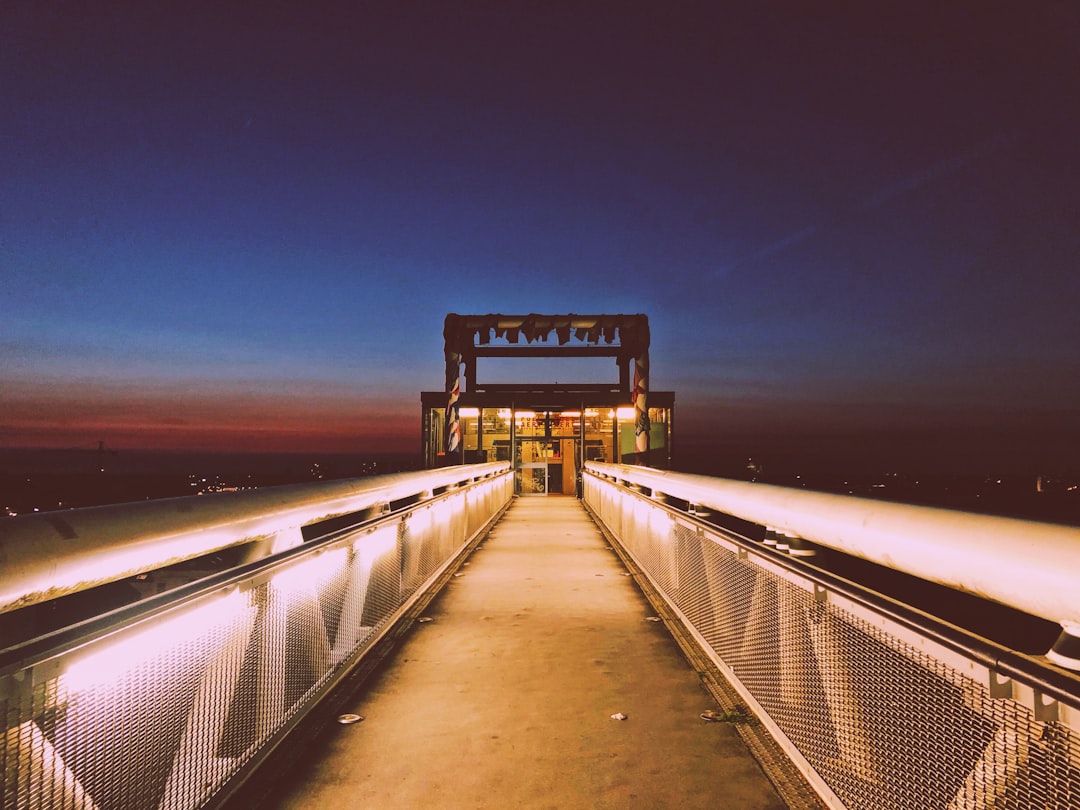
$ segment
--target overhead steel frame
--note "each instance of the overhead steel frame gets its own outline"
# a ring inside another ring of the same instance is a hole
[[[477,390],[476,363],[478,357],[615,357],[619,370],[619,390],[629,396],[635,411],[635,455],[637,464],[648,465],[650,424],[648,412],[650,332],[647,315],[640,314],[576,315],[507,315],[503,314],[463,315],[451,313],[446,316],[444,324],[445,386],[447,401],[445,420],[446,452],[451,456],[462,453],[459,405],[463,390],[471,392]],[[492,335],[497,339],[505,339],[507,345],[492,345]],[[553,332],[557,338],[557,344],[547,343]],[[464,389],[461,381],[464,367]]]

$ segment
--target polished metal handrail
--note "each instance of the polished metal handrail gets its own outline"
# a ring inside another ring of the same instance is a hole
[[[398,637],[466,555],[499,518],[514,494],[510,464],[472,466],[348,484],[305,487],[306,494],[279,491],[273,499],[228,499],[240,507],[232,526],[236,539],[257,519],[278,520],[273,526],[308,526],[303,543],[197,580],[139,602],[23,642],[0,652],[0,726],[5,764],[0,803],[5,808],[106,807],[220,807],[311,714],[316,727],[335,687],[351,679],[356,668],[385,639]],[[201,522],[193,517],[190,532],[221,527],[205,513]],[[375,495],[390,496],[391,510],[365,508]],[[112,554],[103,535],[101,555]],[[356,483],[364,493],[344,495]],[[324,521],[303,524],[303,515]]]
[[[1080,657],[1075,652],[1080,634],[1080,528],[881,501],[630,466],[588,462],[585,467],[598,475],[650,490],[654,496],[665,495],[727,514],[948,587],[977,595],[1061,625],[1064,631],[1047,656],[1054,662],[1072,669],[1080,669]]]
[[[237,546],[264,541],[267,554],[300,544],[303,527],[408,499],[430,497],[432,493],[510,470],[507,462],[498,462],[336,481],[283,486],[24,515],[0,521],[0,613],[27,606]]]
[[[865,557],[883,563],[885,553],[908,538],[900,529],[931,533],[946,557],[970,550],[950,546],[946,512],[614,465],[588,464],[582,484],[584,500],[614,550],[633,564],[632,572],[693,661],[707,660],[715,666],[721,704],[752,717],[802,774],[826,807],[882,808],[1080,807],[1080,693],[1078,675],[1054,656],[1029,655],[950,623],[962,617],[947,606],[939,619],[907,601],[904,592],[879,592],[883,580],[868,566],[837,565],[842,570],[866,573],[849,579],[829,572],[839,556],[823,553],[820,566],[768,543],[786,535],[792,550],[825,552],[795,540],[843,540],[830,545],[845,551],[861,543]],[[969,518],[987,532],[991,547],[1007,545],[1008,529],[1028,528],[1024,521],[999,521],[953,513],[953,524]],[[747,727],[743,737],[768,750],[756,731]],[[936,603],[944,588],[925,589],[906,578],[914,592],[934,590]],[[957,599],[970,608],[979,600]]]

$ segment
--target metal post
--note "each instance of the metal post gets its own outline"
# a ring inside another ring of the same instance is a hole
[[[575,474],[575,489],[576,497],[580,499],[583,497],[583,492],[582,485],[585,456],[586,418],[585,401],[581,399],[580,408],[578,446],[576,455]]]

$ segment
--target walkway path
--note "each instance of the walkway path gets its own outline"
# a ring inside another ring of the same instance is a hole
[[[320,808],[737,808],[741,810],[776,810],[785,807],[731,725],[702,721],[700,712],[717,707],[661,623],[646,622],[652,610],[575,498],[551,496],[519,499],[426,611],[432,622],[416,624],[387,667],[345,708],[366,717],[355,725],[334,725],[310,756],[291,793],[280,799],[281,810]]]

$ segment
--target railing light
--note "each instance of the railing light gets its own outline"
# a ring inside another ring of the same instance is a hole
[[[357,555],[363,559],[373,561],[396,548],[398,535],[397,525],[385,525],[365,535],[355,543],[354,548]]]
[[[80,692],[119,680],[122,675],[155,658],[175,649],[186,641],[195,641],[215,628],[230,625],[245,606],[245,597],[240,591],[234,590],[227,594],[160,620],[154,620],[92,645],[85,655],[76,654],[64,670],[63,683],[68,692]]]
[[[315,593],[332,577],[343,570],[348,554],[348,548],[338,548],[321,553],[297,563],[275,575],[271,581],[275,589],[290,595],[299,592]]]
[[[460,512],[464,511],[465,503],[463,499],[458,499],[452,503],[448,500],[443,500],[431,505],[431,515],[435,525],[442,526],[447,525],[455,512]]]

